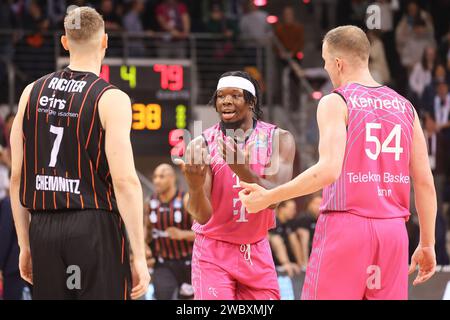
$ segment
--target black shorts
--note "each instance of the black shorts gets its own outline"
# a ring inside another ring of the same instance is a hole
[[[128,244],[124,225],[119,214],[100,210],[82,210],[78,211],[60,211],[32,212],[30,227],[30,245],[33,269],[33,299],[99,299],[118,300],[129,299],[131,290],[131,277]]]
[[[191,258],[188,257],[183,259],[157,259],[154,269],[154,272],[152,278],[154,289],[154,295],[156,300],[165,300],[180,299],[185,300],[194,298],[191,283]]]

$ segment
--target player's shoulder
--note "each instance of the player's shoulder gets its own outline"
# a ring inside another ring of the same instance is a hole
[[[24,88],[23,93],[25,95],[29,95],[31,92],[36,82],[35,81],[30,83]]]
[[[112,101],[123,102],[125,101],[130,102],[130,97],[125,92],[121,90],[116,87],[111,87],[110,89],[105,91],[101,97],[100,99],[100,103],[107,101]]]
[[[282,139],[294,139],[294,138],[293,134],[289,131],[285,129],[283,129],[279,127],[278,126],[275,130],[275,134],[280,135],[278,136]]]
[[[103,128],[106,129],[107,127],[107,123],[111,121],[115,122],[115,127],[119,123],[125,124],[128,120],[131,121],[132,114],[131,107],[131,102],[129,97],[126,93],[121,90],[114,87],[104,92],[99,99],[98,106],[98,110],[101,123]]]
[[[26,104],[24,102],[28,100],[35,84],[35,82],[32,82],[27,85],[22,92],[20,99],[21,102],[23,102],[22,104]]]
[[[318,104],[317,109],[318,114],[336,114],[336,112],[342,113],[343,114],[347,114],[347,104],[344,98],[339,94],[335,92],[332,92],[332,93],[325,95],[320,99]]]
[[[323,96],[319,101],[319,106],[328,105],[346,105],[346,102],[344,97],[338,92],[336,91],[335,91]]]

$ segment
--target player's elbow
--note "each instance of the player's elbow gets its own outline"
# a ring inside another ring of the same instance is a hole
[[[323,181],[322,180],[324,186],[329,185],[333,183],[340,177],[342,169],[342,162],[337,160],[338,159],[320,159],[318,165],[318,171]]]
[[[416,194],[427,194],[434,198],[436,197],[436,193],[434,181],[432,174],[427,177],[421,177],[418,179],[413,179],[413,182],[414,190]]]
[[[195,221],[201,225],[205,225],[209,220],[211,216],[211,214],[207,213],[201,213],[203,214],[199,214],[193,215]]]
[[[113,177],[112,179],[115,191],[118,192],[135,192],[136,190],[141,188],[140,182],[138,177],[135,175],[125,175],[127,176]]]
[[[14,172],[11,173],[10,182],[10,189],[13,189],[19,186],[20,186],[21,179],[21,175],[20,173],[18,174]]]
[[[342,166],[341,166],[334,164],[330,164],[324,172],[324,175],[325,185],[329,185],[335,182],[339,178],[341,174]]]

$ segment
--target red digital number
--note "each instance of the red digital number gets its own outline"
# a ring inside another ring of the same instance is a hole
[[[182,129],[174,129],[169,132],[169,145],[173,147],[170,152],[171,156],[179,157],[183,156],[185,152],[186,146],[184,139],[184,130]]]
[[[101,79],[102,78],[107,82],[111,81],[110,80],[110,69],[109,65],[102,65],[100,75]]]
[[[155,72],[160,72],[160,83],[161,89],[173,91],[178,91],[182,90],[184,86],[183,79],[183,66],[179,65],[175,65],[155,64],[153,68]]]

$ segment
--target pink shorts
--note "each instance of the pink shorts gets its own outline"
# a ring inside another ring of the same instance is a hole
[[[302,300],[329,299],[347,299],[351,300],[372,299],[406,300],[408,296],[408,239],[405,222],[405,218],[379,219],[368,218],[346,213],[327,213],[319,216],[315,231],[312,250],[306,273],[302,294]]]
[[[192,260],[192,285],[194,289],[194,298],[197,300],[279,300],[280,296],[276,270],[274,264],[269,243],[266,238],[256,243],[249,245],[238,245],[209,238],[200,234],[196,234],[193,251]]]

